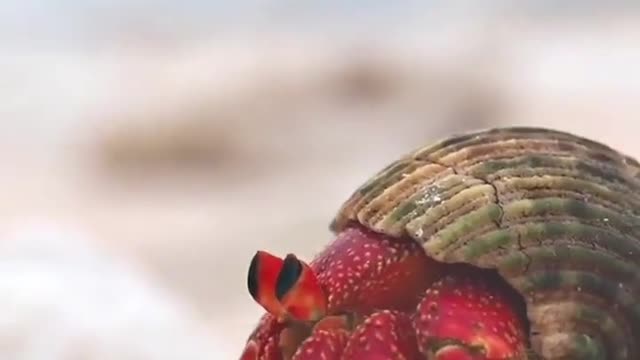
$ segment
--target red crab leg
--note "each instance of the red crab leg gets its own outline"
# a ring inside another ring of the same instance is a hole
[[[283,319],[287,316],[303,321],[315,321],[327,314],[336,314],[351,312],[366,314],[377,309],[385,309],[409,311],[414,309],[425,289],[442,274],[443,266],[427,257],[419,243],[407,238],[397,239],[371,231],[360,226],[352,226],[339,233],[334,241],[309,266],[290,253],[284,261],[263,251],[257,253],[250,267],[249,274],[249,289],[253,297],[268,311]]]
[[[428,289],[418,307],[414,322],[419,346],[422,353],[438,360],[470,360],[509,359],[522,357],[526,350],[526,331],[519,300],[506,286],[486,272],[470,271],[465,270],[448,275]]]
[[[328,316],[317,322],[312,329],[305,328],[305,323],[292,323],[292,325],[281,333],[281,347],[283,355],[283,359],[300,360],[340,360],[343,350],[346,345],[349,335],[349,330],[354,319],[346,315],[339,316]]]
[[[355,329],[344,351],[342,359],[359,360],[415,359],[419,359],[420,357],[416,342],[415,332],[412,326],[410,318],[405,314],[400,312],[384,310],[379,312],[374,313]]]
[[[344,312],[353,312],[366,314],[377,309],[412,311],[417,304],[423,292],[432,282],[441,277],[443,266],[427,257],[421,246],[413,240],[408,238],[395,239],[369,230],[361,226],[355,225],[342,231],[330,245],[312,262],[311,266],[328,297],[328,312],[332,314]]]
[[[302,343],[290,360],[342,360],[341,356],[344,348],[346,346],[349,335],[347,331],[343,329],[314,329],[311,335]]]
[[[409,360],[421,358],[416,344],[415,333],[409,317],[402,312],[384,310],[373,314],[363,322],[350,334],[346,331],[338,317],[334,320],[323,321],[316,326],[311,334],[300,346],[291,360],[378,360],[401,359]]]
[[[281,322],[272,314],[265,314],[261,319],[255,331],[251,334],[241,355],[240,360],[281,360],[282,358],[279,344],[280,342],[280,334],[285,327],[285,324]]]

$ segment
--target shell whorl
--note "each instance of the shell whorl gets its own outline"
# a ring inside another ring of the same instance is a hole
[[[640,165],[635,160],[599,143],[564,132],[538,128],[501,128],[455,136],[411,153],[386,167],[358,189],[343,205],[330,227],[337,232],[350,222],[356,221],[373,230],[393,236],[410,236],[420,242],[430,257],[448,263],[467,263],[483,268],[495,269],[524,297],[531,326],[531,342],[534,352],[546,359],[640,359],[640,274]]]

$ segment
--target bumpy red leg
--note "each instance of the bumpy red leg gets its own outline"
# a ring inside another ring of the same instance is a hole
[[[324,329],[313,330],[311,335],[303,342],[293,356],[291,360],[340,360],[345,346],[349,337],[347,330],[337,329],[330,330]]]
[[[271,314],[265,314],[261,319],[255,330],[251,335],[239,360],[282,360],[281,352],[279,348],[280,336],[281,331],[285,328],[285,325],[277,320],[275,316]]]
[[[269,312],[250,339],[241,360],[343,360],[380,359],[491,360],[519,358],[525,353],[526,332],[519,301],[502,282],[486,273],[461,267],[442,265],[428,258],[419,244],[410,239],[392,239],[356,225],[345,230],[309,265],[290,254],[284,260],[264,252],[258,252],[249,269],[248,284],[252,296]],[[353,330],[354,319],[350,316],[367,319]]]
[[[441,277],[443,266],[427,257],[419,244],[411,239],[403,239],[391,238],[356,225],[341,232],[334,241],[310,265],[328,295],[328,313],[351,312],[367,313],[377,309],[385,309],[409,311],[414,309],[422,293],[432,282]]]
[[[295,353],[291,354],[285,354],[285,359],[298,360],[340,360],[345,346],[350,335],[351,322],[353,319],[347,316],[328,316],[316,323],[314,325],[310,332],[306,334],[298,330],[292,329],[291,335],[295,337],[296,333],[306,335],[306,339],[302,339],[301,343],[296,347]]]
[[[248,286],[251,294],[266,310],[282,319],[291,318],[302,321],[315,321],[327,315],[351,312],[366,314],[377,309],[386,309],[408,311],[413,310],[425,289],[442,274],[444,266],[428,258],[419,244],[410,238],[402,239],[391,238],[356,225],[339,233],[335,240],[309,265],[290,254],[283,260],[263,251],[258,252],[252,261],[248,276]]]
[[[400,312],[384,310],[379,312],[374,313],[355,329],[350,338],[343,355],[343,359],[358,360],[402,360],[420,359],[416,342],[415,333],[408,315]]]
[[[427,290],[423,299],[418,306],[414,321],[420,351],[430,359],[445,360],[490,360],[522,358],[526,348],[526,329],[518,299],[505,285],[486,273],[480,273],[466,270],[447,275]]]

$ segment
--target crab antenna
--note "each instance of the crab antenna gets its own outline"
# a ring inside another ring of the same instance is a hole
[[[275,291],[275,295],[282,305],[285,311],[294,318],[301,321],[316,321],[325,315],[327,308],[327,299],[325,293],[312,269],[309,265],[300,260],[294,254],[288,254],[285,258],[276,281]]]
[[[278,275],[281,271],[284,261],[280,258],[263,251],[257,251],[250,264],[247,280],[248,289],[253,299],[259,304],[268,312],[277,317],[283,318],[285,313],[284,309],[276,297],[275,292]]]

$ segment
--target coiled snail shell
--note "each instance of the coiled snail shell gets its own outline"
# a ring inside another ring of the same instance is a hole
[[[530,327],[530,340],[533,350],[544,359],[640,359],[640,208],[640,164],[635,160],[603,144],[567,133],[548,129],[513,127],[487,130],[453,137],[410,153],[385,168],[356,190],[341,208],[330,227],[336,234],[354,221],[370,229],[394,237],[409,236],[420,243],[429,257],[444,263],[464,263],[481,268],[494,269],[525,299]]]

